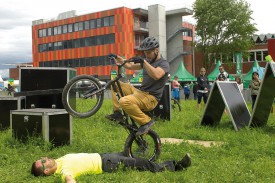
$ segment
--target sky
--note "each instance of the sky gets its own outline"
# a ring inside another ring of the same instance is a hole
[[[159,4],[165,6],[166,10],[168,10],[186,7],[192,9],[192,5],[195,0],[102,0],[98,1],[94,0],[19,0],[0,0],[0,70],[15,66],[5,65],[6,64],[10,64],[32,62],[32,35],[31,31],[32,25],[32,21],[40,19],[51,19],[56,17],[60,13],[73,10],[76,10],[77,14],[85,14],[124,6],[130,8],[141,8],[148,9],[149,5]],[[250,8],[253,12],[252,17],[254,19],[253,23],[255,23],[258,30],[255,34],[260,34],[275,33],[275,19],[271,15],[274,10],[275,1],[269,0],[245,0],[251,5]],[[194,24],[197,22],[191,16],[189,16],[183,19]]]

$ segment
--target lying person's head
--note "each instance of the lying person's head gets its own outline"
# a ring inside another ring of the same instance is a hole
[[[57,167],[55,160],[47,157],[42,157],[42,158],[36,161],[32,164],[31,173],[35,176],[48,176],[54,173]]]

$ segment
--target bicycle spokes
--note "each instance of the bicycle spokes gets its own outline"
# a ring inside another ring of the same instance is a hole
[[[99,110],[100,107],[102,103],[104,94],[100,84],[99,83],[96,79],[90,76],[79,76],[77,77],[72,79],[65,87],[63,91],[62,98],[64,98],[63,102],[64,106],[69,113],[74,116],[79,117],[88,117],[92,115]]]

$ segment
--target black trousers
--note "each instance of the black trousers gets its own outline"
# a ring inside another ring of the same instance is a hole
[[[256,102],[257,95],[251,95],[252,103],[252,110],[254,108],[255,100]]]
[[[176,161],[166,161],[162,163],[159,164],[155,163],[143,158],[137,158],[139,157],[133,158],[124,156],[122,153],[107,153],[105,154],[101,154],[102,160],[102,166],[103,172],[111,172],[115,171],[120,167],[124,168],[123,169],[123,170],[128,169],[135,169],[140,171],[144,171],[159,172],[166,170],[173,171],[175,171],[175,167]]]

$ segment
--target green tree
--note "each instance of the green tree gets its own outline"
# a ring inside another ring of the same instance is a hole
[[[200,38],[196,45],[196,47],[201,50],[204,55],[204,66],[209,67],[212,61],[221,57],[223,62],[232,62],[232,56],[235,51],[243,52],[251,48],[253,44],[251,37],[257,30],[255,24],[251,23],[253,20],[251,16],[252,12],[250,9],[250,5],[244,0],[196,0],[193,5],[194,13],[194,17],[197,21],[197,28],[196,26],[197,34]],[[208,59],[208,55],[212,55],[210,59]]]

